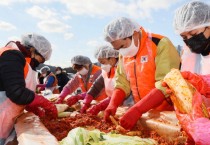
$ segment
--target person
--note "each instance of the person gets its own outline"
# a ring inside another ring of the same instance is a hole
[[[96,49],[95,56],[95,58],[97,58],[101,65],[102,73],[96,80],[88,91],[86,95],[83,104],[84,102],[84,105],[81,110],[82,113],[86,112],[86,110],[90,107],[90,103],[91,103],[93,99],[96,99],[99,93],[105,88],[106,93],[108,97],[105,99],[101,101],[96,105],[92,106],[87,112],[93,115],[96,115],[101,111],[105,110],[109,103],[111,98],[110,98],[114,89],[114,85],[115,79],[114,81],[115,72],[118,62],[119,52],[113,49],[111,46],[107,45],[102,45]]]
[[[105,40],[111,43],[114,49],[118,50],[121,55],[119,58],[119,63],[116,72],[116,82],[114,91],[111,97],[111,101],[105,111],[104,119],[109,120],[109,115],[114,115],[119,105],[121,105],[125,97],[129,95],[131,90],[134,98],[135,105],[134,105],[124,114],[120,120],[120,125],[126,129],[131,129],[135,124],[142,114],[148,111],[153,108],[161,111],[164,110],[172,110],[174,106],[171,106],[169,101],[165,95],[165,89],[161,86],[161,81],[168,72],[173,68],[179,68],[180,63],[180,59],[177,50],[168,38],[161,35],[148,32],[145,31],[143,27],[140,26],[135,22],[128,18],[122,17],[111,22],[106,26],[104,30],[104,34]]]
[[[190,3],[185,5],[181,8],[177,10],[175,15],[174,18],[173,25],[176,33],[180,35],[185,43],[184,48],[183,46],[182,63],[181,70],[184,71],[189,71],[195,73],[204,75],[205,74],[210,74],[210,57],[209,53],[210,49],[210,44],[209,46],[210,40],[209,36],[210,34],[209,9],[209,5],[202,2],[192,2]],[[200,10],[201,6],[204,9]],[[185,15],[182,14],[187,14]]]
[[[51,72],[49,67],[47,66],[43,66],[40,70],[41,73],[44,78],[43,82],[45,83],[43,84],[38,84],[37,87],[39,91],[43,91],[43,90],[47,89],[51,90],[53,94],[59,94],[58,83],[58,81],[55,75]]]
[[[82,91],[82,93],[72,96],[66,100],[66,103],[70,106],[71,106],[76,103],[80,100],[83,100],[85,96],[87,91],[89,90],[92,85],[92,84],[98,77],[101,73],[101,68],[93,64],[92,64],[91,60],[87,57],[82,55],[75,55],[71,60],[72,65],[73,69],[77,71],[77,72],[73,79],[70,80],[64,87],[61,93],[56,101],[56,103],[62,103],[66,96],[73,93],[74,91],[80,87]],[[99,94],[99,97],[95,100],[99,101],[102,100],[107,97],[104,90]]]
[[[56,71],[55,69],[56,73],[55,72],[58,82],[58,86],[61,86],[59,88],[59,92],[62,92],[64,86],[68,83],[69,79],[67,76],[67,74],[62,71],[64,70],[60,67],[56,67]]]
[[[49,41],[44,37],[38,34],[26,34],[21,37],[21,42],[17,41],[12,41],[8,42],[6,46],[0,49],[0,131],[0,145],[4,144],[5,140],[9,135],[12,130],[14,124],[16,119],[23,111],[25,109],[34,113],[42,117],[46,115],[55,118],[57,117],[57,110],[54,104],[53,104],[42,96],[34,93],[36,86],[37,82],[37,78],[35,70],[38,65],[50,59],[52,51],[51,45]]]
[[[209,62],[210,57],[209,52],[210,54],[210,5],[206,3],[199,1],[191,1],[178,8],[175,12],[173,23],[174,28],[176,33],[180,34],[189,50],[187,50],[186,54],[182,60],[183,65],[181,69],[181,73],[184,79],[191,83],[196,89],[195,93],[193,94],[192,103],[192,112],[188,114],[181,113],[180,111],[175,108],[176,114],[178,119],[181,126],[188,136],[187,144],[208,145],[210,144],[210,138],[209,140],[210,132],[209,128],[210,124],[209,118],[207,118],[202,115],[203,109],[203,105],[204,103],[209,111],[210,107],[210,71],[209,67],[210,61]],[[171,90],[166,91],[170,94]],[[190,69],[187,65],[191,65]],[[162,86],[166,86],[165,82]],[[187,57],[187,53],[191,53],[188,55]],[[207,112],[207,116],[210,114]]]
[[[44,81],[44,78],[40,72],[38,72],[38,83],[40,84],[44,84],[43,79]]]

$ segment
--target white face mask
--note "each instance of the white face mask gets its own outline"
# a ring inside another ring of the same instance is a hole
[[[42,74],[43,77],[46,77],[48,75],[46,74]]]
[[[85,75],[89,72],[88,71],[84,66],[79,72],[78,70],[79,74],[84,75]]]
[[[133,37],[132,36],[132,41],[130,46],[126,48],[121,48],[119,51],[120,54],[125,57],[132,57],[136,55],[139,49],[139,40],[138,42],[138,46],[135,46]]]
[[[61,74],[61,71],[59,69],[57,72],[56,70],[56,74]]]
[[[112,66],[109,64],[101,64],[101,69],[102,69],[106,72],[108,73],[108,71],[109,73]]]

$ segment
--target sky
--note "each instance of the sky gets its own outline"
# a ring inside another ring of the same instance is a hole
[[[98,61],[94,57],[94,52],[97,47],[106,43],[103,38],[103,29],[109,22],[119,17],[127,17],[136,21],[147,30],[155,33],[163,35],[169,38],[175,46],[183,44],[181,37],[174,33],[172,24],[175,10],[182,5],[191,0],[0,0],[0,47],[4,46],[11,40],[15,41],[20,40],[22,34],[31,33],[36,33],[44,36],[50,41],[53,50],[51,58],[49,61],[45,62],[45,64],[56,66],[67,67],[71,66],[70,59],[77,55],[84,55],[89,57],[94,62]],[[201,0],[204,2],[210,3],[210,0]]]

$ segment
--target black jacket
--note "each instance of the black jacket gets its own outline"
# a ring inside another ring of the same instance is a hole
[[[32,102],[35,96],[34,92],[30,90],[27,88],[26,87],[24,76],[24,67],[26,62],[24,57],[22,53],[20,51],[16,50],[7,50],[9,51],[5,51],[0,57],[0,91],[6,91],[6,94],[9,99],[13,102],[20,105],[26,105]]]
[[[58,86],[60,86],[59,89],[60,93],[62,91],[64,86],[68,83],[69,79],[65,73],[61,73],[56,75],[58,82]]]

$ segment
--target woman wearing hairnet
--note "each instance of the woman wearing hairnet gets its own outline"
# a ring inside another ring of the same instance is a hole
[[[39,92],[43,90],[48,89],[51,91],[53,92],[51,93],[58,94],[59,94],[58,83],[57,77],[51,72],[49,67],[47,66],[45,66],[41,68],[40,71],[42,75],[44,78],[43,82],[45,83],[43,84],[38,84],[37,86],[37,90],[38,88]]]
[[[153,108],[155,108],[158,110],[169,110],[174,109],[169,103],[165,96],[165,91],[161,84],[161,81],[168,72],[173,68],[179,68],[180,63],[180,59],[178,53],[176,49],[167,37],[161,36],[162,35],[147,32],[140,26],[135,22],[127,18],[122,17],[115,20],[110,23],[105,27],[104,32],[105,40],[111,43],[115,50],[119,50],[120,55],[119,59],[119,63],[116,72],[116,82],[114,92],[112,93],[111,100],[108,106],[105,111],[105,120],[109,119],[109,116],[115,114],[118,106],[121,105],[125,97],[129,95],[131,91],[134,98],[135,105],[130,108],[120,120],[120,125],[127,129],[131,129],[136,123],[143,113],[148,111]]]
[[[80,87],[82,91],[82,93],[71,97],[66,100],[68,101],[66,101],[69,106],[71,106],[80,100],[83,100],[86,94],[86,93],[92,85],[92,84],[98,77],[101,73],[101,68],[93,64],[92,63],[90,59],[88,57],[80,55],[77,55],[71,59],[71,61],[73,69],[77,71],[75,77],[68,82],[63,89],[60,95],[56,101],[56,103],[62,103],[66,96],[73,93],[76,89]],[[104,91],[102,91],[99,95],[96,100],[98,101],[102,100],[107,97]]]
[[[205,105],[209,108],[210,106],[210,102],[208,98],[210,98],[210,54],[209,56],[210,50],[210,5],[200,1],[192,1],[177,9],[175,13],[174,22],[174,27],[176,32],[182,37],[184,42],[189,48],[184,50],[184,53],[182,57],[182,65],[181,69],[182,71],[182,76],[192,84],[197,90],[193,97],[192,106],[202,106],[202,101],[205,101]],[[200,107],[193,107],[192,114],[183,114],[176,110],[177,117],[182,127],[189,137],[188,140],[188,144],[205,145],[210,145],[210,132],[209,127],[210,129],[210,123],[209,118],[204,118],[201,112]]]
[[[101,111],[105,110],[109,103],[111,98],[110,98],[114,90],[114,86],[115,80],[114,78],[118,62],[119,52],[113,49],[111,46],[107,45],[99,46],[95,53],[95,59],[96,57],[101,64],[102,72],[102,73],[96,80],[93,84],[92,86],[87,93],[83,103],[85,104],[81,110],[82,114],[83,113],[88,109],[92,100],[97,98],[97,96],[100,92],[102,90],[105,88],[106,93],[108,97],[100,102],[96,105],[92,106],[88,111],[88,113],[95,115],[96,115]]]
[[[44,37],[40,35],[36,34],[27,34],[22,36],[21,42],[17,41],[18,42],[11,41],[4,47],[0,49],[0,145],[4,144],[5,140],[11,132],[16,119],[23,111],[25,109],[31,111],[40,116],[48,115],[55,118],[57,117],[57,110],[54,104],[53,104],[42,96],[35,94],[34,92],[36,88],[36,80],[37,76],[36,75],[35,68],[41,63],[43,63],[50,58],[52,50],[49,41]]]

